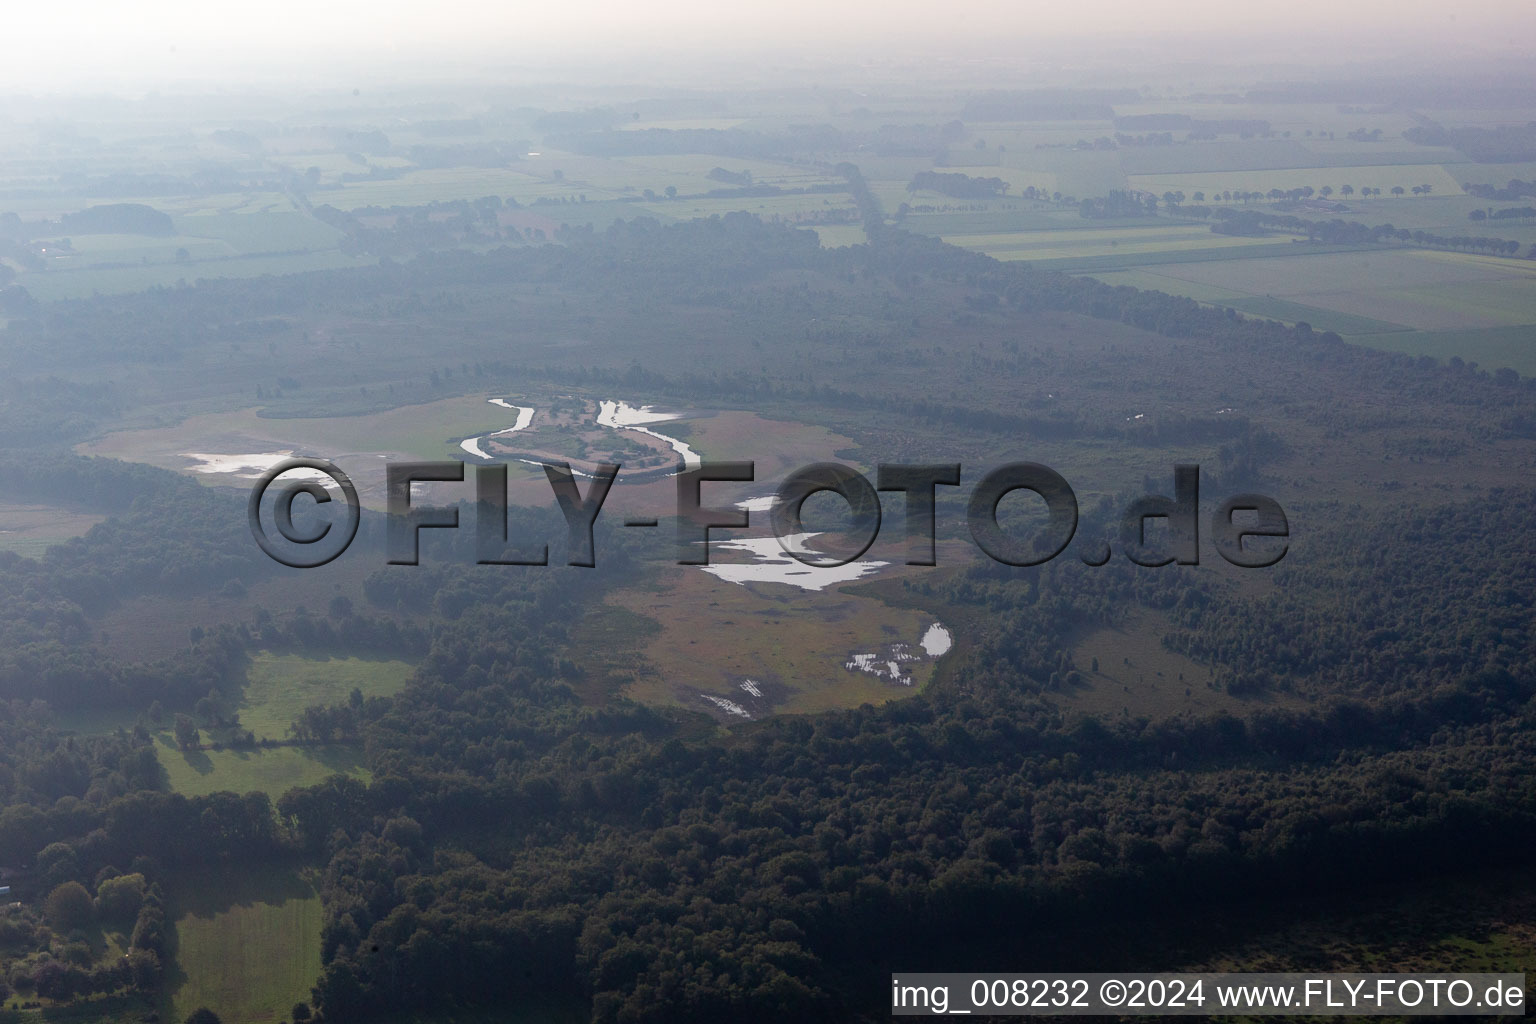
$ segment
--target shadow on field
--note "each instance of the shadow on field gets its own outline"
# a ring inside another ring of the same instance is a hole
[[[237,908],[261,905],[280,906],[292,900],[315,899],[316,890],[300,865],[279,863],[254,867],[226,867],[189,871],[174,880],[168,888],[167,916],[171,924],[168,930],[166,959],[159,1008],[162,1021],[176,1021],[186,1014],[185,1007],[178,1016],[176,1009],[177,996],[191,980],[183,966],[181,926],[189,919],[210,920]],[[225,1020],[240,1019],[241,1015],[232,1008],[218,1008]]]
[[[252,868],[199,870],[175,883],[170,908],[176,918],[184,915],[211,917],[237,906],[257,904],[280,904],[292,899],[306,899],[315,895],[314,886],[302,877],[297,867],[292,865],[277,865]]]

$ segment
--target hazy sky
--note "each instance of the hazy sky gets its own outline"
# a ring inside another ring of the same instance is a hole
[[[323,79],[353,67],[442,60],[447,56],[502,57],[513,65],[558,65],[562,59],[620,51],[632,66],[662,55],[739,53],[763,45],[830,56],[841,46],[856,60],[882,45],[944,57],[969,47],[1029,50],[1051,36],[1136,33],[1269,32],[1280,42],[1290,33],[1380,42],[1382,37],[1418,37],[1426,46],[1451,41],[1536,49],[1536,2],[1529,0],[1294,0],[1280,5],[1228,0],[976,0],[946,5],[924,0],[772,0],[752,5],[734,0],[503,0],[273,0],[240,4],[216,0],[8,0],[0,10],[0,85],[48,92],[105,82],[152,83],[184,78],[241,80]]]

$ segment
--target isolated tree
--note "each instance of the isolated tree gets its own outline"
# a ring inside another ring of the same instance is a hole
[[[668,199],[676,199],[678,191],[675,185],[669,185],[663,190]]]
[[[1334,190],[1331,186],[1325,185],[1320,189],[1320,193],[1325,200],[1332,195]]]
[[[96,910],[103,920],[131,922],[135,918],[143,904],[146,888],[146,879],[142,874],[133,873],[114,877],[101,882],[97,889]]]
[[[1403,196],[1405,189],[1401,186],[1395,186],[1391,188],[1391,194],[1395,196]]]
[[[1339,191],[1342,196],[1347,197],[1351,196],[1355,192],[1354,187],[1348,184],[1343,184]]]
[[[79,882],[68,881],[55,888],[46,899],[44,907],[46,918],[55,929],[66,932],[87,926],[94,917],[95,908],[89,893]]]
[[[184,750],[196,747],[200,743],[199,731],[193,719],[185,714],[177,714],[175,717],[173,730],[178,747]]]
[[[154,951],[146,949],[133,949],[126,957],[127,971],[134,987],[143,992],[153,991],[159,984],[162,969],[159,957]]]
[[[206,1007],[202,1007],[195,1010],[186,1018],[184,1024],[222,1024],[221,1019],[212,1011]]]

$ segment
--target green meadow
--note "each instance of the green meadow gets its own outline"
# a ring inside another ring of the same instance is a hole
[[[253,869],[196,871],[185,874],[170,887],[168,911],[174,922],[175,959],[168,969],[163,996],[165,1020],[181,1021],[200,1006],[213,1010],[225,1024],[263,1024],[286,1019],[296,1002],[310,1002],[310,991],[321,971],[321,900],[308,874],[289,865],[273,864]]]

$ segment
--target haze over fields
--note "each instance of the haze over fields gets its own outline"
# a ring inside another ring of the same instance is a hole
[[[272,3],[92,2],[7,9],[0,45],[0,887],[0,1019],[159,1024],[826,1021],[886,1020],[893,970],[1530,972],[1536,949],[1536,167],[1536,17],[1527,3],[973,4]]]
[[[7,38],[0,84],[29,92],[66,93],[107,84],[129,88],[191,82],[277,86],[353,78],[373,84],[398,79],[526,78],[529,74],[573,84],[635,73],[654,82],[699,77],[723,85],[812,65],[824,80],[860,76],[894,59],[942,75],[954,59],[1067,69],[1086,65],[1143,65],[1163,61],[1182,66],[1294,67],[1298,59],[1430,61],[1465,52],[1501,52],[1517,58],[1536,29],[1536,13],[1519,0],[1480,0],[1452,5],[1435,0],[1382,0],[1345,4],[1313,0],[1274,5],[1185,0],[1172,7],[1116,0],[1044,5],[987,0],[941,11],[916,0],[851,0],[833,5],[799,0],[757,6],[681,0],[639,5],[612,0],[543,4],[458,0],[427,6],[402,0],[344,0],[323,4],[275,0],[248,14],[193,0],[150,0],[132,5],[90,0],[65,6],[23,2],[7,11]]]

